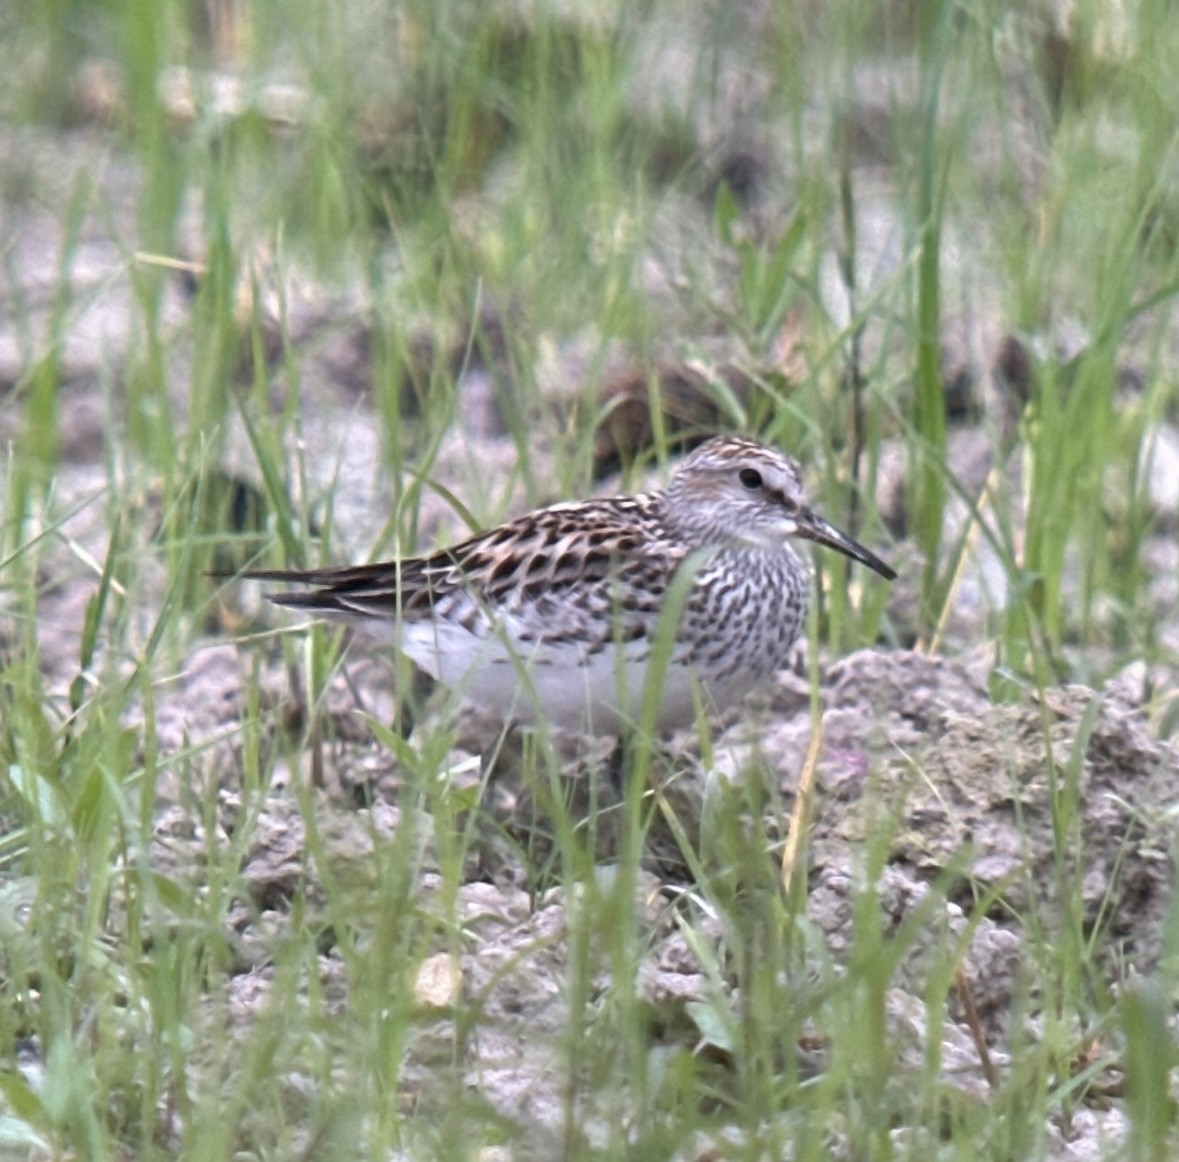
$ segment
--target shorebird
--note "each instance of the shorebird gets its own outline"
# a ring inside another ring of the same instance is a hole
[[[802,538],[837,550],[891,581],[897,575],[885,562],[808,507],[798,462],[774,448],[743,436],[725,435],[708,440],[683,459],[665,490],[551,505],[426,556],[353,567],[253,572],[248,577],[306,587],[269,596],[277,604],[327,618],[342,618],[386,638],[417,666],[476,706],[519,724],[544,720],[556,728],[597,735],[621,735],[639,720],[649,670],[656,669],[655,726],[662,732],[691,723],[700,710],[723,709],[787,665],[789,651],[805,625],[811,570],[794,546]],[[657,650],[662,616],[672,618],[668,650]]]

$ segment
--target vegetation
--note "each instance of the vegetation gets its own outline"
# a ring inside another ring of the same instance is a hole
[[[810,660],[873,643],[954,652],[989,647],[993,696],[1023,703],[1067,679],[1098,686],[1133,661],[1174,669],[1175,624],[1160,617],[1144,547],[1158,531],[1150,484],[1150,441],[1176,408],[1174,357],[1178,25],[1167,3],[1075,4],[1071,20],[988,2],[712,4],[364,3],[122,4],[109,0],[48,0],[0,6],[4,291],[21,370],[0,392],[5,448],[0,496],[0,980],[0,1144],[11,1157],[489,1158],[517,1132],[469,1082],[463,1054],[493,1024],[475,997],[426,1002],[421,967],[483,938],[459,903],[487,785],[455,776],[445,714],[407,741],[375,712],[365,720],[402,779],[395,821],[361,810],[347,857],[328,827],[309,755],[336,752],[317,732],[341,651],[329,632],[276,636],[250,610],[227,613],[216,573],[424,548],[444,506],[453,532],[591,488],[612,360],[620,349],[643,369],[653,401],[667,361],[695,359],[721,425],[754,428],[802,458],[823,511],[877,545],[899,510],[905,604],[825,560]],[[698,873],[684,914],[717,919],[722,938],[697,944],[713,1000],[689,1009],[689,1031],[667,1031],[636,983],[652,922],[640,904],[642,841],[656,811],[634,778],[624,794],[621,857],[604,872],[581,820],[559,810],[550,876],[569,907],[563,940],[569,1016],[553,1057],[569,1100],[552,1157],[708,1157],[1037,1158],[1110,1069],[1124,1070],[1130,1135],[1109,1156],[1160,1159],[1175,1155],[1174,923],[1157,974],[1119,992],[1080,922],[1045,935],[989,1101],[966,1100],[945,1082],[938,1036],[965,945],[951,934],[934,954],[920,1083],[898,1085],[885,1005],[896,967],[922,933],[923,912],[886,933],[878,884],[896,819],[866,839],[851,952],[838,967],[740,821],[790,809],[751,790],[712,803],[711,851],[683,853]],[[161,741],[164,704],[202,649],[231,637],[298,676],[299,713],[274,704],[256,669],[222,734]],[[336,503],[357,449],[337,446],[331,471],[305,453],[342,405],[316,359],[359,328],[369,345],[371,396],[353,406],[382,450],[364,541]],[[91,391],[105,420],[101,487],[78,491],[63,438],[79,319],[119,287],[130,303],[116,361],[101,364]],[[1022,361],[980,407],[994,466],[981,485],[958,471],[946,414],[947,337],[962,320],[993,339],[975,388],[1009,336]],[[446,442],[470,420],[460,384],[483,367],[517,462],[503,477],[482,470],[474,443],[465,481],[440,472]],[[278,794],[302,838],[282,906],[254,894],[243,872]],[[55,282],[30,298],[21,223],[50,206],[58,221]],[[49,658],[47,601],[80,576],[90,581],[67,664]],[[1077,918],[1083,879],[1064,866],[1074,807],[1066,763],[1057,789],[1060,916]],[[652,447],[623,465],[626,485],[668,460],[677,433],[657,413]],[[979,547],[997,564],[978,619],[956,620]],[[543,738],[525,756],[540,798],[562,790]],[[55,142],[68,158],[53,184],[29,143]],[[890,454],[904,461],[902,503],[877,488]],[[825,1045],[824,1068],[812,1075],[793,1050],[808,1039]],[[160,865],[172,829],[200,860]],[[1175,726],[1173,693],[1146,707],[1164,734]],[[102,526],[103,555],[79,543],[75,520]],[[660,762],[647,739],[632,756],[638,772]],[[326,322],[308,329],[295,301],[314,303]],[[555,399],[552,370],[584,377]],[[751,388],[735,392],[721,369],[732,361]],[[104,276],[85,275],[99,237]]]

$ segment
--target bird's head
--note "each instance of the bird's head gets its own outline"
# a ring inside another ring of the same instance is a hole
[[[866,548],[814,512],[806,500],[799,463],[776,449],[743,437],[729,435],[714,438],[695,449],[680,465],[667,488],[667,520],[698,545],[737,544],[770,551],[780,551],[791,538],[811,539],[864,564],[891,581],[897,574]]]

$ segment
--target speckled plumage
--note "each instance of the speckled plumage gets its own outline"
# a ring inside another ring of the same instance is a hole
[[[698,706],[722,708],[780,670],[805,621],[810,570],[789,543],[799,536],[832,546],[892,580],[891,568],[807,508],[798,463],[777,450],[747,438],[722,435],[702,445],[684,460],[665,491],[556,505],[538,510],[428,556],[368,566],[252,574],[263,579],[307,585],[310,590],[273,595],[278,604],[383,629],[412,661],[477,705],[515,721],[532,722],[540,715],[557,727],[616,735],[637,719],[660,612],[671,595],[681,601],[671,657],[660,690],[659,728],[668,729],[691,722]],[[673,583],[682,568],[691,571],[685,593]]]

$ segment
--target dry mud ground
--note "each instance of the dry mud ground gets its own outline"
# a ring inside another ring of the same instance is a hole
[[[1072,685],[1012,704],[994,704],[985,691],[989,657],[978,649],[955,661],[889,647],[821,661],[822,730],[806,912],[836,964],[852,945],[853,902],[875,834],[889,835],[887,852],[874,851],[885,925],[892,932],[919,916],[921,929],[894,975],[887,1008],[899,1049],[898,1076],[920,1071],[927,1040],[925,993],[930,966],[954,935],[962,937],[964,987],[953,992],[940,1031],[947,1082],[985,1101],[987,1086],[980,1049],[965,1020],[963,997],[971,999],[996,1068],[1002,1070],[1013,1012],[1035,1032],[1035,1007],[1023,994],[1030,941],[1045,939],[1057,880],[1052,799],[1057,782],[1076,787],[1076,851],[1087,931],[1098,931],[1111,982],[1155,966],[1173,877],[1174,805],[1179,799],[1179,753],[1154,733],[1142,712],[1147,690],[1175,680],[1134,666],[1100,691]],[[108,543],[107,473],[126,471],[120,424],[120,377],[135,336],[135,311],[126,272],[133,225],[110,208],[132,204],[137,177],[97,139],[82,133],[70,137],[11,136],[2,146],[64,198],[81,167],[90,167],[97,193],[72,256],[73,305],[62,344],[61,457],[53,510],[70,513],[45,551],[39,617],[40,663],[53,696],[62,698],[74,675],[83,613]],[[475,849],[455,907],[465,926],[461,955],[427,961],[420,982],[423,1004],[439,1007],[437,1026],[419,1029],[405,1074],[406,1092],[423,1091],[453,1030],[446,1008],[458,994],[477,999],[484,1017],[459,1066],[483,1100],[535,1143],[558,1140],[566,1108],[558,1046],[568,1020],[567,898],[559,888],[534,896],[514,848],[493,845]],[[241,867],[242,898],[226,917],[242,956],[227,986],[230,1020],[248,1029],[273,980],[268,950],[287,922],[293,896],[316,900],[320,868],[305,847],[307,823],[292,786],[311,779],[311,750],[322,764],[310,801],[332,867],[363,865],[403,822],[399,767],[356,710],[388,720],[393,700],[387,668],[355,656],[328,691],[329,742],[277,763]],[[291,678],[273,642],[240,643],[224,626],[196,635],[161,677],[154,717],[160,756],[202,746],[200,758],[160,782],[153,864],[198,891],[208,845],[228,843],[241,822],[241,726],[248,685],[258,673],[272,725],[292,706]],[[381,499],[388,494],[369,397],[367,339],[354,299],[313,290],[290,303],[292,334],[301,359],[303,459],[322,480],[335,477],[335,522],[359,559],[382,522]],[[666,795],[691,836],[716,785],[758,777],[780,794],[760,824],[771,843],[781,843],[811,741],[810,695],[802,658],[796,670],[718,730],[708,771],[693,736],[673,739],[659,769],[669,773]],[[9,277],[0,341],[0,426],[14,440],[21,431],[20,382],[43,335],[59,274],[62,222],[50,199],[7,207],[5,230]],[[652,935],[641,973],[642,994],[666,1012],[717,1001],[716,987],[676,918],[684,881],[673,848],[658,849],[657,837],[642,882]],[[499,423],[486,374],[474,366],[465,377],[463,417],[445,441],[435,472],[457,495],[508,489],[516,448]],[[1115,1082],[1108,1101],[1083,1104],[1052,1130],[1057,1158],[1100,1157],[1126,1129]],[[189,303],[179,282],[167,290],[162,325],[169,333],[169,391],[180,423],[193,353],[184,339]],[[509,753],[485,793],[487,813],[525,833],[527,789]],[[455,771],[490,745],[495,730],[465,721],[449,763]],[[347,1006],[348,984],[341,959],[327,947],[319,960],[328,1005]],[[1160,604],[1173,620],[1173,538],[1156,543]],[[419,821],[425,850],[419,900],[427,908],[440,880],[431,866],[431,821]],[[966,598],[950,639],[963,644],[982,632],[982,612]],[[426,501],[422,537],[453,535],[445,505]],[[235,431],[225,468],[250,476],[249,448]],[[890,601],[899,620],[912,597],[912,571],[904,569]],[[956,438],[961,473],[973,472],[970,432]],[[576,382],[579,353],[569,349],[559,378]],[[18,333],[13,307],[19,298],[32,332]],[[700,939],[718,941],[720,932],[697,914]],[[194,797],[214,796],[215,812],[194,810]],[[686,1016],[679,1025],[689,1043],[700,1031]],[[584,1124],[594,1131],[593,1097],[586,1094]],[[949,893],[930,887],[952,868]],[[974,592],[986,589],[986,561],[981,561]],[[142,628],[158,610],[142,609]]]

